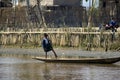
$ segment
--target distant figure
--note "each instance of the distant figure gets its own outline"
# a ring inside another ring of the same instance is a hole
[[[115,22],[114,18],[112,18],[109,24],[111,27],[116,25],[116,20]]]
[[[105,24],[104,23],[105,29],[106,30],[110,30],[111,29],[111,25],[110,27],[109,23]]]
[[[52,46],[51,40],[49,39],[48,34],[44,33],[44,37],[42,41],[42,46],[44,50],[46,55],[45,56],[47,59],[47,52],[52,51],[57,59],[57,55]]]
[[[115,30],[116,22],[114,19],[115,18],[112,18],[109,24],[109,25],[112,29],[113,32]]]
[[[105,25],[105,30],[107,30],[111,29],[113,31],[111,32],[116,32],[118,27],[120,26],[118,25],[116,20],[113,18],[112,18],[109,23]]]
[[[101,31],[102,27],[102,24],[101,24],[97,27],[99,27],[98,31]]]

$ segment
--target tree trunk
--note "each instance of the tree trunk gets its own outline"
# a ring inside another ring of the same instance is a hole
[[[89,15],[88,22],[88,26],[86,27],[92,27],[93,25],[92,14],[93,16],[92,12],[93,14],[93,10],[95,6],[94,7],[95,2],[96,1],[92,0],[92,5],[90,1],[89,4],[90,5],[92,6],[89,6]]]
[[[37,0],[37,4],[40,15],[43,26],[43,28],[47,28],[47,26],[42,12],[41,9],[40,1],[38,0]]]

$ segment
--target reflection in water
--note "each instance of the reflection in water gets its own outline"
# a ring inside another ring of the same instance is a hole
[[[51,79],[50,70],[48,69],[48,65],[46,63],[43,71],[43,76],[45,80],[50,80]],[[53,76],[54,76],[54,75],[53,74]]]
[[[45,63],[40,61],[34,60],[33,59],[24,57],[25,58],[17,57],[0,57],[0,80],[120,80],[120,63],[106,65],[94,64],[74,64],[56,63]]]

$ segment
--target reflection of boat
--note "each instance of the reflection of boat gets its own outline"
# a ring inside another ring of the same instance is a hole
[[[120,61],[120,57],[108,58],[60,58],[54,59],[56,58],[52,59],[54,58],[46,58],[48,59],[41,57],[35,57],[34,59],[46,62],[60,63],[91,63],[104,64],[110,64]]]

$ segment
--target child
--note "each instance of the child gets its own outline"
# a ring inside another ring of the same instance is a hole
[[[57,55],[52,46],[52,44],[50,40],[49,39],[48,34],[44,33],[44,37],[42,41],[42,46],[45,52],[46,56],[47,59],[47,52],[52,51],[57,59]]]

